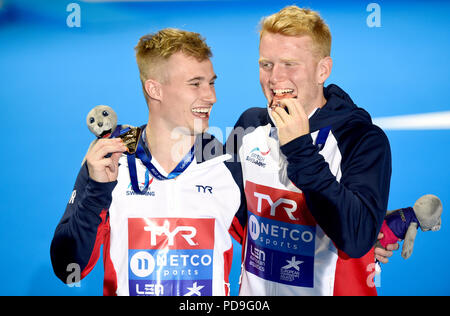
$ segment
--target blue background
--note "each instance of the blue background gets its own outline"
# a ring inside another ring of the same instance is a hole
[[[0,9],[0,97],[3,149],[0,157],[1,193],[0,230],[0,295],[102,295],[102,260],[77,288],[69,288],[54,276],[50,262],[49,249],[54,230],[62,215],[69,199],[80,164],[93,137],[85,126],[85,118],[92,106],[105,103],[115,109],[121,122],[137,126],[147,121],[146,105],[142,93],[133,49],[142,35],[167,27],[176,27],[202,33],[213,50],[215,70],[219,77],[216,87],[218,100],[209,123],[222,129],[233,126],[239,115],[248,107],[266,105],[258,80],[258,44],[257,25],[262,16],[270,15],[294,1],[206,1],[113,3],[103,4],[78,1],[49,1],[3,0]],[[369,28],[366,23],[368,1],[322,1],[297,1],[298,6],[308,6],[320,12],[330,26],[333,36],[332,56],[334,60],[333,74],[327,83],[336,83],[346,90],[358,105],[364,107],[375,117],[445,111],[449,110],[448,98],[450,2],[416,1],[377,1],[381,8],[381,28]],[[383,269],[378,290],[380,295],[450,295],[450,276],[448,248],[449,237],[450,169],[448,165],[450,130],[386,131],[392,146],[393,169],[389,209],[412,205],[422,194],[433,193],[439,196],[444,204],[443,226],[440,232],[419,232],[412,257],[407,260],[402,260],[399,250]],[[66,6],[72,2],[80,3],[81,9],[81,28],[68,28]],[[232,271],[232,294],[237,295],[239,270],[240,247],[235,244],[235,260]]]

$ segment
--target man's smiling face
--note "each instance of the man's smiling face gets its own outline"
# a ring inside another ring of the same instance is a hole
[[[208,127],[209,118],[212,107],[216,101],[215,84],[216,77],[210,60],[199,61],[193,57],[187,56],[180,52],[171,56],[168,61],[167,66],[168,82],[161,84],[163,97],[159,115],[164,118],[169,129],[174,129],[178,127],[187,128],[192,135],[205,131]]]
[[[260,76],[260,83],[269,105],[276,106],[276,100],[286,98],[297,98],[307,113],[321,104],[322,88],[318,83],[318,70],[319,58],[313,54],[313,42],[309,36],[287,36],[268,32],[264,32],[260,42],[260,58],[259,62]]]

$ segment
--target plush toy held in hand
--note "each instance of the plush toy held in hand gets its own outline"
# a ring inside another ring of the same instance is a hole
[[[93,108],[88,114],[86,118],[86,122],[89,129],[97,138],[106,138],[110,136],[116,129],[118,120],[117,115],[114,110],[110,107],[105,105],[100,105]]]
[[[86,118],[86,122],[89,129],[97,138],[90,144],[88,151],[89,152],[99,139],[106,138],[120,137],[128,148],[128,153],[134,153],[138,143],[141,131],[140,128],[133,127],[126,125],[118,125],[118,120],[117,115],[111,107],[104,105],[100,105],[93,108],[88,114]],[[82,165],[86,162],[86,156],[83,160]]]
[[[395,244],[399,239],[404,241],[401,254],[404,259],[408,259],[412,254],[414,243],[418,228],[420,227],[422,231],[439,231],[441,224],[442,204],[439,198],[433,195],[424,195],[416,201],[413,207],[396,210],[388,213],[382,225],[381,232],[385,236],[376,243],[379,248],[380,244],[384,249],[389,244]]]

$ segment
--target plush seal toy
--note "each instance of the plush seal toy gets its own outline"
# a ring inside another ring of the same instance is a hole
[[[91,110],[86,117],[86,121],[88,128],[97,138],[90,144],[88,151],[94,146],[99,139],[121,137],[128,149],[128,153],[134,153],[136,149],[139,140],[141,129],[127,125],[118,125],[118,118],[116,112],[111,107],[104,105],[98,105]],[[86,155],[83,160],[82,165],[86,162]]]
[[[86,122],[89,129],[97,138],[104,138],[109,137],[110,134],[116,130],[118,120],[117,115],[114,110],[110,107],[105,105],[100,105],[93,108],[88,114],[86,118]]]
[[[393,211],[388,213],[382,225],[381,232],[383,233],[384,237],[376,243],[379,248],[380,244],[384,249],[389,244],[395,244],[399,239],[404,241],[401,254],[404,259],[408,259],[412,253],[418,228],[420,227],[422,231],[438,231],[441,226],[441,216],[443,208],[442,204],[439,198],[431,194],[429,195],[424,195],[415,202],[414,206]]]
[[[91,142],[88,151],[88,153],[98,140],[98,139],[110,137],[113,132],[117,129],[118,118],[116,113],[111,107],[104,105],[99,105],[91,109],[86,118],[86,123],[90,131],[96,136],[95,140]],[[86,162],[86,155],[83,160],[82,165]]]

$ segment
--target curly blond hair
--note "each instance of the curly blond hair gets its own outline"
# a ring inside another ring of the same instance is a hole
[[[270,16],[263,18],[260,24],[260,39],[267,32],[289,36],[310,36],[314,45],[314,52],[320,59],[331,55],[331,41],[332,37],[329,28],[325,22],[320,16],[318,12],[313,11],[309,9],[302,8],[292,5],[284,8],[278,12]]]
[[[149,34],[141,37],[135,49],[137,62],[140,73],[140,77],[143,87],[146,80],[151,79],[163,82],[167,81],[168,77],[165,71],[164,67],[168,59],[177,52],[181,52],[188,56],[196,58],[200,62],[212,57],[212,53],[210,47],[206,44],[205,40],[200,34],[173,28],[167,28],[155,33]],[[144,87],[144,92],[147,97],[147,95]]]

